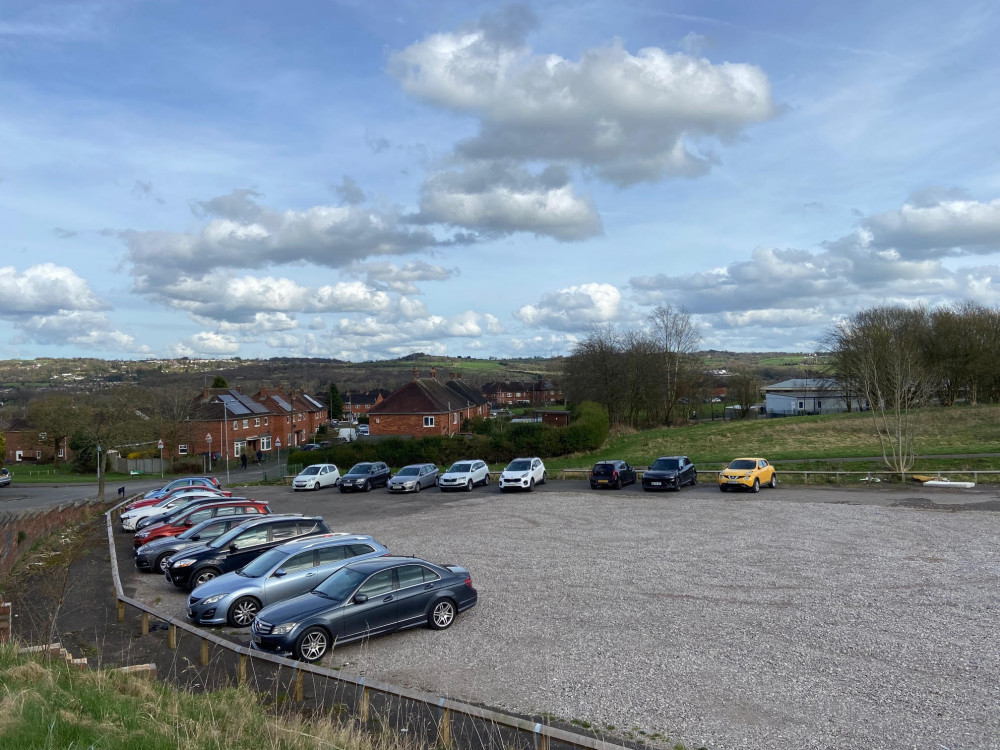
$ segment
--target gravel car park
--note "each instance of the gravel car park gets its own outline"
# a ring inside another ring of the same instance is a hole
[[[499,503],[485,493],[417,494],[406,504],[385,504],[378,494],[291,498],[281,487],[266,496],[275,512],[293,509],[326,514],[341,526],[374,535],[394,552],[463,565],[474,573],[480,603],[442,635],[423,629],[335,648],[322,665],[527,715],[545,714],[604,727],[610,740],[635,729],[695,748],[936,748],[993,748],[1000,733],[999,639],[995,637],[1000,526],[1000,502],[995,489],[933,491],[922,487],[829,489],[785,486],[760,495],[721,494],[713,482],[697,484],[667,502],[634,486],[617,493],[590,493],[587,480],[550,482],[532,494],[508,495]],[[184,618],[185,597],[160,578],[132,574],[138,597]],[[230,636],[246,646],[249,637],[240,630]]]

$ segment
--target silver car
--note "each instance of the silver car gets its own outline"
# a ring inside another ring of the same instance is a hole
[[[412,464],[404,467],[388,480],[387,489],[392,493],[418,492],[423,488],[436,486],[439,473],[438,467],[433,464]]]
[[[372,557],[389,555],[387,548],[369,536],[335,533],[305,539],[278,546],[262,554],[239,570],[221,575],[195,588],[188,598],[187,617],[198,624],[222,625],[227,623],[234,627],[248,627],[262,607],[308,592],[345,564]]]

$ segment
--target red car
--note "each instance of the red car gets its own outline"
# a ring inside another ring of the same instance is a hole
[[[135,533],[133,545],[136,549],[142,545],[158,539],[178,535],[197,523],[219,516],[242,514],[270,514],[269,503],[248,498],[227,498],[221,501],[199,505],[182,512],[160,523],[145,528]]]

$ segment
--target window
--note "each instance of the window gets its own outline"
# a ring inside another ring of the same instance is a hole
[[[423,584],[424,580],[424,570],[423,566],[417,565],[405,565],[398,568],[398,580],[400,589]]]
[[[266,542],[268,530],[266,526],[263,526],[248,530],[238,535],[232,542],[237,545],[238,550]]]
[[[319,554],[319,564],[320,566],[345,560],[345,553],[348,545],[336,545],[318,550]]]
[[[274,524],[271,530],[271,539],[275,541],[278,540],[290,538],[298,535],[298,525],[293,521],[289,522],[286,522]]]
[[[271,450],[271,440],[270,436],[265,436],[261,438],[261,450]]]
[[[238,458],[245,452],[246,448],[246,441],[234,441],[234,457]]]
[[[375,421],[377,425],[378,424],[380,423],[380,418],[378,417],[377,416]]]
[[[393,571],[390,569],[372,575],[360,588],[358,593],[367,595],[370,598],[385,594],[392,591],[392,577]]]
[[[242,419],[242,427],[246,430],[249,426],[249,421],[248,419],[244,419],[243,421]]]
[[[243,509],[237,506],[231,506],[229,507],[220,507],[216,509],[216,516],[234,515],[238,513]]]
[[[188,447],[185,443],[177,446],[177,451],[179,455],[188,455]]]
[[[310,550],[305,552],[295,555],[290,558],[281,566],[286,572],[291,573],[309,569],[314,567],[314,551]]]
[[[266,416],[264,419],[264,425],[267,426],[268,424],[268,419]]]
[[[255,418],[254,422],[254,426],[256,427],[260,427],[261,423],[261,422],[260,418]]]
[[[237,430],[238,428],[238,420],[233,420],[232,427],[233,430]]]
[[[423,416],[423,425],[426,429],[428,427],[433,427],[435,424],[435,418],[432,416]]]
[[[800,409],[800,410],[804,409],[804,403],[803,401],[799,401],[798,404],[798,409]]]
[[[63,458],[64,454],[64,450],[61,448],[59,448],[57,452],[57,454],[59,458]]]
[[[36,451],[35,454],[36,459],[41,459],[42,456],[41,451]]]
[[[452,414],[452,422],[453,424],[457,424],[458,420],[458,414],[457,412]]]
[[[39,442],[44,442],[47,438],[47,433],[45,432],[41,432],[38,434],[38,438]]]

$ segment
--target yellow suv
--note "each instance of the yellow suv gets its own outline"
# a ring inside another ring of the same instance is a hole
[[[733,489],[744,488],[756,493],[763,484],[773,488],[777,485],[776,472],[766,459],[758,458],[737,458],[732,460],[726,468],[718,474],[718,482],[720,490],[724,492]]]

